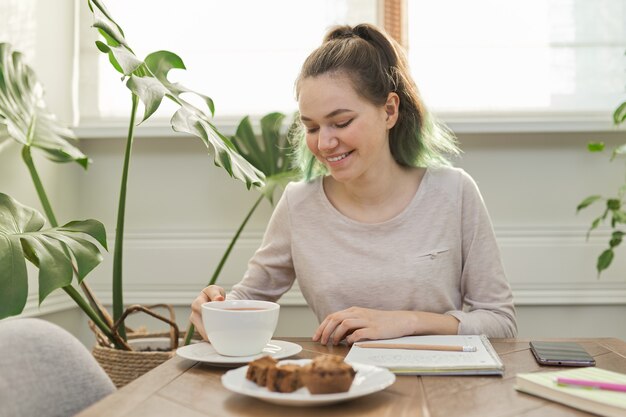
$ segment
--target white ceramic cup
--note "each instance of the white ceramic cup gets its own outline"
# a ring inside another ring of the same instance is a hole
[[[252,300],[227,300],[207,302],[202,305],[202,313],[203,325],[209,340],[214,349],[221,355],[228,356],[248,356],[260,353],[271,339],[277,325],[280,306],[275,302]]]

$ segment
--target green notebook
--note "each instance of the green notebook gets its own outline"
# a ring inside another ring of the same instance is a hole
[[[597,389],[557,385],[556,377],[562,377],[585,380],[609,382],[620,384],[626,384],[626,374],[614,372],[595,367],[587,367],[553,372],[540,372],[517,374],[515,388],[521,391],[599,415],[610,417],[621,417],[626,416],[626,392],[613,391]]]

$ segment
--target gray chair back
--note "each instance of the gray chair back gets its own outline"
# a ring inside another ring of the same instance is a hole
[[[115,391],[114,385],[86,348],[72,335],[58,326],[40,319],[26,318],[0,320],[0,417],[59,417],[72,416],[107,395]]]

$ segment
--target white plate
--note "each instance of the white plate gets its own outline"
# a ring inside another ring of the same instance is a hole
[[[265,387],[261,387],[246,378],[247,366],[228,371],[221,378],[223,386],[232,391],[237,393],[254,397],[267,402],[292,406],[301,406],[324,405],[353,399],[383,390],[395,382],[395,375],[387,369],[365,364],[350,363],[357,373],[351,387],[348,392],[331,394],[312,394],[305,388],[301,388],[291,393],[279,393],[270,391]],[[287,360],[279,363],[288,363],[302,365],[309,363],[311,359]]]
[[[269,355],[276,359],[286,358],[298,354],[302,349],[301,345],[285,341],[275,340],[271,340],[266,346],[260,354],[248,356],[239,356],[235,357],[219,355],[215,350],[208,342],[202,342],[188,345],[177,349],[176,354],[181,357],[186,359],[208,363],[217,366],[223,366],[227,367],[240,366],[265,355]]]

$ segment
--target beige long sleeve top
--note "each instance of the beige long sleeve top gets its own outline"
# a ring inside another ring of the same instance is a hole
[[[485,334],[490,337],[514,337],[517,332],[512,293],[506,278],[489,216],[476,184],[466,172],[457,168],[428,168],[411,203],[399,215],[382,223],[366,224],[355,221],[343,215],[331,205],[324,192],[321,179],[308,183],[301,182],[289,184],[277,205],[270,221],[261,246],[252,258],[242,281],[234,286],[226,298],[276,300],[291,287],[296,279],[304,297],[320,322],[331,313],[354,306],[385,310],[410,310],[449,314],[459,319],[459,334]]]

